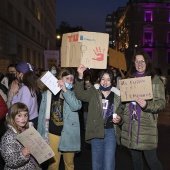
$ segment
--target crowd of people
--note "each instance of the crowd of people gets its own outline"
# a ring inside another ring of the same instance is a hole
[[[84,115],[84,122],[83,126],[85,130],[85,138],[86,142],[91,144],[92,166],[92,170],[115,170],[115,165],[116,161],[115,156],[117,144],[127,147],[131,152],[134,170],[143,170],[143,154],[151,170],[163,170],[162,166],[157,157],[156,152],[158,144],[157,119],[159,111],[163,110],[166,104],[165,95],[165,80],[155,72],[147,52],[140,50],[133,55],[131,65],[126,73],[119,68],[114,68],[110,67],[104,70],[95,70],[87,68],[81,64],[76,68],[59,68],[53,64],[49,70],[58,80],[58,86],[62,89],[55,95],[40,81],[40,77],[48,70],[41,69],[36,70],[32,64],[25,62],[21,62],[17,64],[10,64],[7,69],[7,73],[5,76],[1,75],[0,92],[0,136],[1,140],[0,147],[0,169],[10,170],[14,169],[21,170],[33,170],[37,169],[48,170],[58,170],[60,162],[61,155],[63,156],[64,164],[66,170],[74,170],[74,155],[81,150],[79,113]],[[39,165],[31,154],[28,148],[24,147],[16,140],[16,136],[30,127],[33,125],[55,153],[54,157]],[[126,102],[121,102],[119,93],[114,89],[119,89],[119,79],[144,77],[150,75],[153,89],[153,99],[146,100],[137,97],[134,101]]]

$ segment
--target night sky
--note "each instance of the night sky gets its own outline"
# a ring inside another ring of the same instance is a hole
[[[111,14],[112,12],[117,10],[118,7],[125,7],[128,1],[129,0],[56,0],[56,21],[57,29],[61,22],[62,21],[67,22],[71,27],[82,26],[84,30],[95,32],[105,32],[105,19],[107,15],[107,14]]]

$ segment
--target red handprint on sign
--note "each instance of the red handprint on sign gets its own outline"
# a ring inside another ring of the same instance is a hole
[[[93,50],[95,54],[97,57],[98,58],[92,58],[92,60],[103,61],[104,59],[104,53],[105,49],[104,48],[102,53],[101,50],[100,46],[98,49],[96,46],[96,50]]]

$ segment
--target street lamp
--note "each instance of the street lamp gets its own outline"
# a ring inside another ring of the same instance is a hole
[[[60,37],[62,36],[58,35],[56,37],[58,40],[62,38]]]
[[[56,44],[58,49],[60,49],[61,45],[61,36],[62,35],[58,34],[56,36]]]

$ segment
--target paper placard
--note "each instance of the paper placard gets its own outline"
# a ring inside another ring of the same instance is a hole
[[[109,48],[109,65],[110,65],[116,68],[120,68],[122,70],[127,71],[126,62],[125,55],[122,53],[111,48]]]
[[[37,130],[33,127],[30,127],[30,128],[26,130],[17,136],[17,140],[25,147],[29,149],[31,154],[32,154],[39,164],[40,164],[51,158],[55,155],[51,148],[50,147],[41,136]]]
[[[58,66],[60,62],[59,60],[60,56],[59,50],[45,50],[44,53],[44,58],[45,70],[49,70],[50,67],[54,65]]]
[[[40,80],[51,90],[54,95],[55,95],[62,89],[59,87],[58,86],[57,80],[58,81],[56,77],[49,71],[47,71],[41,78]]]
[[[82,64],[89,68],[104,69],[106,69],[107,65],[107,55],[109,43],[109,34],[105,33],[89,32],[83,31],[79,31],[81,32],[75,32],[71,33],[63,34],[62,40],[61,51],[61,67],[78,67],[79,64]]]
[[[125,79],[119,80],[120,92],[121,97],[121,101],[133,101],[137,98],[141,98],[146,100],[154,98],[153,97],[152,87],[151,80],[151,76],[147,76],[145,77],[135,78]]]

